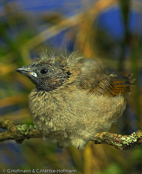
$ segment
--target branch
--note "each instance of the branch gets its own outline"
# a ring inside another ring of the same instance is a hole
[[[35,126],[27,125],[28,124],[16,125],[13,121],[9,120],[4,120],[0,121],[0,127],[7,130],[4,132],[0,133],[0,142],[2,142],[6,140],[14,140],[18,143],[21,143],[25,140],[23,139],[36,138],[42,138],[42,134],[37,130]],[[106,132],[99,133],[95,135],[94,139],[89,141],[93,141],[96,144],[106,144],[111,145],[116,148],[122,150],[126,150],[131,148],[137,145],[142,144],[142,132],[141,130],[137,130],[139,131],[134,132],[130,135],[123,135]]]
[[[131,133],[133,134],[127,135],[116,134],[112,133],[106,132],[99,133],[95,135],[94,140],[90,140],[92,141],[96,144],[106,144],[111,145],[116,148],[122,150],[127,150],[137,145],[138,145],[142,144],[142,131],[140,130],[136,130],[138,131]]]
[[[37,130],[35,126],[27,125],[28,124],[16,125],[13,121],[9,120],[3,120],[1,121],[0,122],[0,127],[4,129],[6,129],[6,131],[1,133],[0,134],[0,142],[2,142],[6,140],[14,140],[18,143],[21,143],[25,140],[23,139],[36,138],[40,138],[42,137],[41,133]]]

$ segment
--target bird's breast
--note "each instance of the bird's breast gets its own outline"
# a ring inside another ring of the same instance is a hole
[[[77,131],[80,133],[85,130],[88,132],[101,132],[106,131],[110,128],[111,124],[117,120],[123,113],[126,106],[123,96],[119,95],[115,97],[107,97],[102,95],[100,96],[93,94],[89,94],[85,91],[78,90],[74,91],[61,90],[60,92],[56,91],[47,92],[43,91],[33,90],[29,96],[29,105],[34,122],[38,128],[38,129],[48,133],[55,132],[61,133],[62,132],[66,132],[71,133],[69,132]]]

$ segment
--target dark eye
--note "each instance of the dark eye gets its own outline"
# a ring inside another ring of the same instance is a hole
[[[40,73],[43,74],[45,74],[49,71],[46,69],[41,69]]]

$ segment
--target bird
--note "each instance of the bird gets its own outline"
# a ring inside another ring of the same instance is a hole
[[[108,131],[116,120],[121,117],[126,107],[126,99],[128,95],[132,93],[133,83],[132,75],[128,73],[110,73],[105,65],[97,58],[86,58],[82,56],[79,56],[74,52],[69,55],[58,55],[50,54],[46,51],[43,51],[40,55],[38,59],[30,64],[17,68],[16,71],[28,77],[35,85],[35,87],[29,95],[29,109],[31,113],[33,121],[39,131],[41,132],[44,139],[48,139],[55,143],[60,148],[72,145],[79,149],[84,149],[88,142],[94,138],[95,134]]]

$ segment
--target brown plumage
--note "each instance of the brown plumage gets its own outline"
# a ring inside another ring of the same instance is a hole
[[[132,92],[134,86],[133,83],[132,75],[128,74],[121,74],[123,73],[115,75],[114,74],[110,74],[111,79],[104,80],[99,82],[98,86],[91,90],[90,92],[96,92],[101,95],[101,94],[105,95],[114,96],[120,95],[120,94],[125,96],[126,95],[127,95]]]
[[[56,142],[59,147],[71,144],[80,149],[82,149],[94,136],[98,132],[108,131],[113,123],[122,115],[126,105],[125,98],[132,90],[132,84],[133,80],[129,74],[110,74],[102,63],[95,59],[86,59],[82,57],[77,57],[73,54],[67,57],[61,56],[58,57],[54,56],[49,56],[45,53],[41,55],[40,60],[29,65],[17,69],[17,71],[27,76],[37,87],[33,90],[32,90],[29,96],[29,107],[33,118],[33,122],[42,133],[44,137]]]

